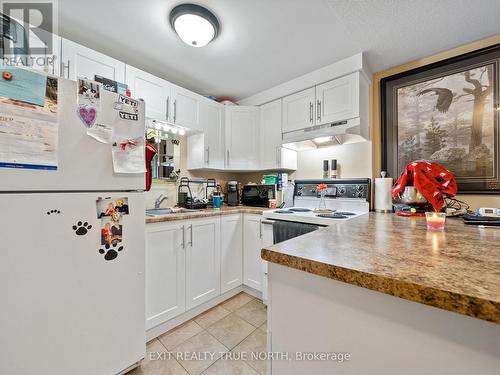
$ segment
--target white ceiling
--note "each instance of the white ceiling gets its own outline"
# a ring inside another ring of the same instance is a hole
[[[203,48],[193,48],[186,45],[175,35],[168,22],[168,13],[173,6],[190,0],[59,0],[59,31],[62,36],[106,54],[202,94],[225,95],[241,99],[311,71],[362,51],[366,52],[369,65],[374,72],[483,38],[500,33],[500,0],[198,0],[192,1],[206,6],[218,16],[222,25],[221,33],[215,41]]]

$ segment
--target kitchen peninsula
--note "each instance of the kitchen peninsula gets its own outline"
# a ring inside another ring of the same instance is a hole
[[[425,218],[401,218],[391,214],[370,213],[344,223],[339,223],[262,250],[262,258],[269,261],[269,302],[268,319],[272,352],[338,352],[351,354],[349,361],[272,361],[272,374],[283,374],[324,373],[349,374],[371,373],[438,374],[496,374],[500,365],[500,230],[464,225],[460,219],[447,219],[445,232],[426,231]]]

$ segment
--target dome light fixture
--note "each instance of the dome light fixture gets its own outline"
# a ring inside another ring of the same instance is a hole
[[[181,4],[174,7],[170,13],[170,24],[183,42],[193,47],[203,47],[212,41],[218,34],[220,30],[220,24],[216,16],[209,10],[197,4]]]

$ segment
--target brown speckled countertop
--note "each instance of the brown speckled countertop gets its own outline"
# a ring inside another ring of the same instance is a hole
[[[262,250],[262,258],[268,261],[413,301],[493,322],[500,323],[500,229],[481,229],[475,226],[465,226],[461,219],[447,219],[445,232],[427,231],[425,218],[401,218],[391,214],[370,213],[281,243]]]
[[[152,217],[150,216],[146,216],[146,224],[153,223],[182,220],[201,218],[222,215],[227,215],[239,213],[260,214],[265,210],[267,210],[267,208],[245,206],[222,206],[222,208],[220,209],[209,208],[205,209],[200,209],[199,211],[185,212],[170,214],[159,216]]]

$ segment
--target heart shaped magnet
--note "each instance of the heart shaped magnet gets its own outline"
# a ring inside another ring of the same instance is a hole
[[[95,108],[94,107],[86,106],[80,106],[77,111],[78,116],[87,128],[91,128],[94,124],[97,116],[97,112]]]

